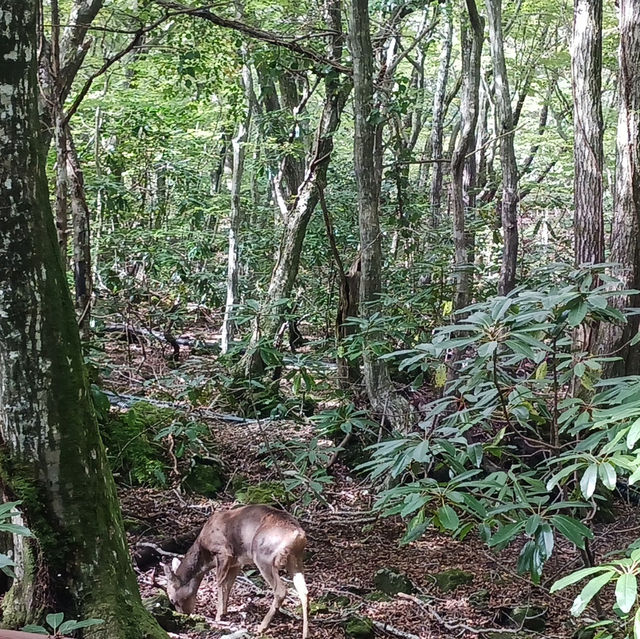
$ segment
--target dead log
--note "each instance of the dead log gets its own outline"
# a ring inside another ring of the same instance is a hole
[[[168,555],[184,555],[195,540],[201,529],[201,526],[199,526],[188,531],[188,532],[165,539],[155,543],[141,543],[137,545],[133,553],[133,559],[140,570],[146,570],[162,561],[165,557],[165,553]]]

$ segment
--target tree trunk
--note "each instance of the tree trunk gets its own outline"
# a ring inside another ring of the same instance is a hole
[[[75,289],[75,304],[80,334],[83,339],[88,339],[91,313],[91,303],[93,284],[91,265],[90,222],[90,213],[86,198],[84,179],[77,152],[71,131],[67,128],[66,134],[67,148],[67,176],[72,214],[73,238],[73,269]]]
[[[614,216],[612,228],[610,261],[616,264],[612,269],[612,274],[619,279],[624,289],[640,289],[640,19],[640,0],[621,0],[619,4],[619,24],[620,34],[619,57],[619,79],[620,105],[617,134],[617,162]],[[640,355],[637,347],[631,349],[627,343],[638,331],[638,316],[630,316],[626,326],[603,325],[602,354],[613,353],[622,358],[613,364],[610,373],[621,375],[634,375],[640,373]],[[613,303],[620,309],[640,306],[638,295],[614,297]]]
[[[339,126],[341,114],[351,89],[351,83],[332,73],[326,76],[324,105],[311,155],[308,159],[303,179],[287,211],[281,238],[267,294],[261,305],[260,316],[255,323],[251,340],[244,362],[245,374],[249,377],[263,374],[264,364],[259,353],[259,345],[261,341],[273,344],[284,319],[286,309],[282,302],[289,299],[298,271],[302,246],[308,223],[318,201],[318,188],[324,185],[327,170],[333,149],[333,136]],[[327,19],[333,34],[331,52],[334,60],[339,60],[342,47],[339,0],[327,0]]]
[[[40,620],[44,612],[63,611],[68,618],[103,618],[104,624],[84,630],[85,639],[166,639],[166,635],[143,609],[131,565],[114,485],[97,428],[81,353],[75,317],[65,277],[48,199],[44,145],[40,137],[35,53],[38,0],[23,0],[0,13],[0,29],[4,59],[12,62],[0,65],[0,84],[3,88],[4,118],[0,119],[0,133],[5,161],[0,166],[0,234],[3,239],[0,251],[0,479],[4,495],[21,500],[25,521],[37,538],[14,538],[17,578],[3,602],[3,623],[17,626]]]
[[[236,323],[233,317],[234,309],[238,303],[239,275],[239,237],[242,225],[243,215],[241,204],[241,190],[244,171],[245,149],[252,116],[252,82],[251,71],[246,60],[246,50],[243,50],[244,63],[242,69],[242,79],[246,100],[246,115],[243,121],[239,123],[237,133],[232,142],[233,154],[232,180],[231,191],[231,206],[229,222],[228,251],[227,280],[227,289],[225,311],[221,334],[221,353],[227,353],[230,342],[233,338],[236,328]]]
[[[463,46],[462,60],[461,130],[459,139],[452,155],[451,166],[452,181],[451,188],[451,202],[455,255],[456,286],[454,297],[454,309],[458,310],[469,305],[471,301],[472,267],[469,251],[469,239],[466,231],[465,208],[465,199],[469,204],[469,189],[471,185],[467,182],[467,189],[464,183],[465,167],[472,158],[467,157],[475,147],[475,130],[478,112],[481,53],[484,27],[483,22],[477,11],[475,0],[466,0],[467,16],[463,14],[462,21],[461,41]]]
[[[502,25],[502,0],[488,0],[486,4],[494,72],[494,88],[496,115],[496,133],[500,140],[500,148],[502,175],[502,197],[500,203],[503,234],[503,251],[498,293],[505,295],[515,288],[518,251],[518,227],[517,216],[518,194],[518,174],[514,146],[514,131],[510,92],[504,52]]]
[[[376,153],[381,135],[372,117],[373,103],[373,57],[367,0],[352,0],[349,16],[350,44],[353,64],[354,102],[354,167],[357,187],[361,253],[360,314],[366,320],[377,312],[381,290],[382,251],[379,217],[379,204],[380,182],[379,157]],[[374,411],[396,428],[405,430],[412,425],[413,413],[407,401],[395,393],[386,364],[366,347],[363,354],[364,381],[369,401]],[[369,334],[370,338],[375,341],[378,336]]]
[[[449,1],[441,11],[444,23],[438,74],[433,99],[432,126],[430,143],[431,147],[431,159],[437,160],[434,164],[431,182],[430,196],[432,225],[435,229],[439,226],[442,201],[442,192],[444,164],[438,160],[442,159],[443,145],[446,88],[449,74],[453,36],[453,29],[452,8]]]
[[[602,30],[602,0],[575,0],[572,49],[572,68],[574,115],[574,231],[575,261],[577,265],[600,263],[604,260],[603,184],[603,124],[601,102]]]

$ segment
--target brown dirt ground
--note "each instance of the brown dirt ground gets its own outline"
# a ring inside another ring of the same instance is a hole
[[[313,607],[310,629],[312,639],[346,638],[344,625],[353,614],[366,616],[388,627],[376,629],[376,636],[433,639],[444,637],[469,638],[478,636],[477,629],[502,628],[509,609],[519,605],[539,605],[547,610],[547,627],[542,635],[528,631],[526,637],[570,637],[577,625],[568,613],[574,593],[548,594],[548,587],[558,576],[581,565],[577,551],[562,539],[552,561],[546,566],[544,583],[539,588],[515,573],[518,548],[510,548],[497,555],[471,535],[461,542],[431,531],[418,541],[402,548],[399,544],[404,528],[398,520],[377,518],[369,511],[373,498],[368,485],[348,475],[344,467],[336,467],[335,482],[323,493],[329,506],[315,503],[307,508],[292,508],[310,537],[305,570]],[[124,516],[146,520],[154,535],[131,537],[131,543],[156,540],[200,526],[212,511],[235,505],[231,498],[214,502],[169,491],[130,489],[121,491]],[[300,436],[300,426],[286,422],[266,423],[262,425],[211,423],[212,439],[230,474],[241,472],[255,482],[278,478],[274,470],[265,466],[257,448],[267,439]],[[221,637],[240,628],[255,630],[272,599],[262,579],[252,571],[250,578],[240,577],[232,591],[227,619],[218,625],[214,622],[216,594],[215,575],[208,574],[199,591],[196,611],[213,627],[209,633],[186,632],[173,636],[185,638]],[[599,558],[638,536],[640,530],[639,517],[632,507],[621,506],[615,523],[599,526],[593,547]],[[406,573],[418,588],[415,598],[399,596],[386,601],[371,601],[366,596],[374,591],[374,574],[382,567],[391,567]],[[277,615],[265,636],[274,639],[299,638],[301,629],[297,596],[291,588],[282,614]],[[431,574],[458,567],[475,575],[472,583],[445,594],[437,590]],[[138,576],[143,597],[156,593],[151,571]],[[319,600],[341,597],[338,605],[316,606]],[[160,570],[155,584],[164,584]]]

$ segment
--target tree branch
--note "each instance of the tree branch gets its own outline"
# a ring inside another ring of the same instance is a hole
[[[207,7],[199,8],[189,7],[170,0],[153,0],[156,4],[176,11],[181,14],[190,15],[204,19],[218,26],[231,29],[245,34],[252,38],[285,48],[306,58],[317,64],[329,66],[336,70],[349,75],[353,72],[350,68],[311,50],[301,46],[294,39],[290,40],[284,39],[281,35],[252,26],[236,20],[224,18],[214,13]]]

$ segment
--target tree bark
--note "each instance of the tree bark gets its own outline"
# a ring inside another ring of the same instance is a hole
[[[349,16],[350,45],[353,65],[354,101],[354,166],[358,196],[358,207],[361,253],[360,299],[360,316],[366,320],[375,314],[380,303],[382,259],[381,236],[379,217],[380,172],[376,154],[381,134],[373,119],[373,55],[370,32],[370,24],[367,0],[352,0]],[[386,365],[369,349],[365,347],[363,355],[364,380],[369,401],[374,411],[396,428],[406,430],[412,425],[413,413],[407,401],[395,393]],[[370,339],[376,340],[376,334],[369,334]]]
[[[93,287],[93,282],[91,262],[90,221],[91,216],[86,197],[84,179],[73,137],[67,124],[66,136],[67,150],[66,154],[68,189],[71,203],[73,236],[73,268],[75,295],[75,304],[80,334],[83,339],[88,339],[91,314],[91,303]]]
[[[514,146],[514,127],[508,78],[504,52],[504,46],[502,26],[502,0],[487,0],[486,4],[494,72],[494,87],[497,133],[500,140],[500,148],[502,175],[502,196],[500,204],[503,234],[503,251],[498,293],[505,295],[515,288],[518,251],[518,225],[517,216],[518,194],[518,174]]]
[[[246,114],[244,120],[239,123],[237,133],[232,142],[233,156],[231,195],[231,207],[229,221],[227,277],[227,287],[225,311],[221,333],[221,353],[228,353],[229,344],[236,332],[236,323],[233,317],[234,309],[238,303],[239,277],[239,239],[243,218],[241,202],[241,190],[244,171],[245,148],[251,123],[253,102],[252,97],[253,93],[251,71],[248,65],[246,48],[243,47],[243,55],[245,59],[242,68],[242,79],[246,100]]]
[[[265,367],[258,349],[261,340],[272,345],[284,320],[285,308],[282,302],[290,297],[298,271],[302,246],[308,223],[318,201],[318,189],[324,185],[327,171],[334,145],[333,136],[339,125],[341,114],[351,89],[351,81],[342,79],[336,72],[326,75],[324,105],[312,151],[306,165],[304,177],[288,209],[276,258],[276,262],[265,299],[261,304],[260,316],[255,323],[251,340],[244,362],[245,374],[250,378],[263,373]],[[327,22],[334,34],[330,48],[334,60],[339,60],[342,47],[342,33],[340,21],[340,0],[326,0]]]
[[[602,0],[575,0],[572,49],[572,69],[574,112],[574,237],[575,261],[577,265],[600,263],[604,261],[603,183],[603,124],[601,102],[602,35]]]
[[[476,8],[475,0],[466,0],[467,12],[462,18],[461,42],[463,47],[462,58],[461,133],[451,159],[451,204],[455,253],[456,286],[454,296],[454,309],[458,310],[469,305],[471,301],[472,267],[469,251],[469,239],[466,231],[465,208],[465,198],[469,202],[471,184],[464,185],[465,167],[475,158],[467,158],[475,145],[475,129],[478,117],[480,69],[484,24]]]
[[[67,617],[102,618],[105,623],[85,630],[83,636],[92,639],[166,639],[166,635],[143,609],[131,565],[114,485],[97,428],[81,353],[75,317],[66,281],[48,199],[44,147],[39,123],[36,49],[37,0],[21,0],[0,12],[0,77],[4,116],[0,121],[0,139],[3,160],[0,164],[0,263],[0,484],[6,497],[21,499],[24,517],[36,539],[14,538],[17,578],[3,602],[3,624],[19,626],[39,619],[45,611],[63,611]]]
[[[443,17],[443,31],[438,74],[433,99],[432,126],[430,142],[431,148],[431,159],[438,160],[442,159],[446,90],[449,73],[453,38],[453,29],[452,8],[449,1],[440,12]],[[431,217],[433,227],[437,228],[440,224],[444,163],[436,161],[433,168],[430,191]]]
[[[612,227],[610,261],[615,263],[611,273],[620,280],[624,289],[640,289],[640,19],[640,0],[621,0],[619,4],[619,27],[620,33],[619,56],[619,79],[620,103],[617,134],[617,162],[614,216]],[[626,326],[603,325],[602,350],[604,354],[613,353],[622,358],[611,366],[610,374],[633,375],[640,373],[640,355],[637,348],[630,348],[627,343],[638,331],[639,320],[637,316],[629,316]],[[638,295],[628,296],[613,298],[613,304],[620,309],[640,306]]]

